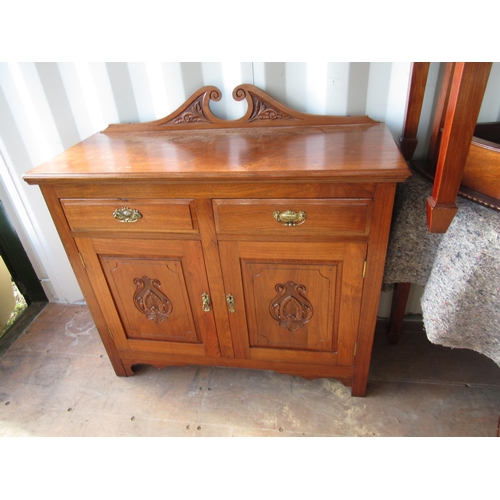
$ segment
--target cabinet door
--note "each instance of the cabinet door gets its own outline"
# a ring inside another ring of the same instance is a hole
[[[366,254],[366,244],[351,243],[246,242],[230,241],[219,241],[226,292],[234,297],[233,311],[229,313],[236,357],[260,360],[311,363],[350,366],[354,365],[354,352],[358,329],[363,280],[363,267]]]
[[[180,240],[96,239],[76,238],[76,243],[81,253],[91,282],[115,342],[119,350],[130,350],[206,356],[220,356],[213,314],[206,298],[209,292],[200,241]]]

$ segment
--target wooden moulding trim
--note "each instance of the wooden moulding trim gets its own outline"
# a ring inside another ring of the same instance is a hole
[[[481,193],[461,184],[459,188],[458,195],[464,198],[486,207],[500,211],[500,199],[494,198]],[[411,167],[420,175],[431,182],[434,182],[434,171],[432,166],[428,160],[424,160],[411,161]],[[474,143],[476,138],[475,137],[473,141]]]
[[[461,185],[458,194],[462,197],[471,201],[478,204],[494,210],[500,211],[500,199],[488,196],[483,193],[474,190],[465,186]]]
[[[205,184],[201,183],[192,184],[188,183],[158,182],[153,185],[149,182],[124,183],[116,182],[114,183],[100,183],[96,184],[70,183],[58,184],[56,190],[58,198],[124,198],[128,199],[145,198],[164,198],[167,193],[169,198],[257,198],[255,197],[273,199],[277,196],[276,183],[272,182],[259,183],[255,182],[238,183],[238,190],[234,190],[234,184],[230,183]],[[279,183],[280,197],[325,198],[372,198],[375,191],[375,184],[363,183],[325,183],[319,182],[297,183],[284,180]]]
[[[248,108],[245,114],[242,118],[234,120],[227,120],[219,118],[213,114],[210,108],[210,101],[220,101],[222,94],[216,86],[204,86],[190,96],[178,109],[166,117],[153,121],[141,123],[115,124],[109,125],[102,133],[141,131],[158,131],[165,130],[194,129],[233,128],[269,126],[289,126],[378,123],[366,116],[336,116],[316,115],[298,112],[282,104],[259,88],[249,84],[242,84],[235,88],[232,95],[234,100],[239,101],[247,100]]]
[[[471,143],[472,144],[474,144],[479,147],[482,148],[496,152],[500,152],[500,144],[480,138],[480,137],[473,136]]]
[[[192,173],[184,172],[163,174],[159,172],[137,173],[127,173],[125,177],[123,173],[91,173],[87,174],[81,173],[58,173],[25,175],[23,179],[30,185],[36,185],[49,184],[54,186],[78,182],[101,183],[140,182],[162,182],[189,181],[190,184],[216,183],[225,182],[235,184],[241,183],[286,182],[292,183],[307,182],[327,182],[370,183],[375,182],[382,183],[403,182],[411,175],[408,169],[393,170],[387,169],[386,171],[374,170],[340,172],[336,173],[332,170],[324,171],[278,171],[270,173],[254,172],[225,172],[204,174],[200,173],[194,178]]]

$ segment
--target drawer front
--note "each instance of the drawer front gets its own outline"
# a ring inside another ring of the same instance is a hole
[[[168,232],[198,232],[193,201],[188,199],[165,200],[143,199],[61,199],[61,203],[70,227],[72,231],[102,231],[151,232],[155,233]]]
[[[250,199],[228,200],[217,199],[213,201],[217,233],[222,234],[239,234],[293,236],[367,236],[369,232],[373,203],[371,199]]]

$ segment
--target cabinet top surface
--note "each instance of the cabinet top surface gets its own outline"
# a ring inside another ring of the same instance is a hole
[[[29,171],[23,178],[32,184],[74,181],[179,180],[225,180],[238,181],[282,179],[327,179],[393,182],[404,181],[409,175],[409,170],[385,124],[374,122],[369,124],[280,127],[231,128],[226,129],[110,132],[98,133],[65,151],[53,159]]]

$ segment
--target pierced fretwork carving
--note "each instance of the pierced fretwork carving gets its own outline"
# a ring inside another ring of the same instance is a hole
[[[149,319],[159,324],[168,319],[173,309],[173,305],[167,296],[160,290],[161,284],[159,280],[154,279],[144,276],[141,278],[135,278],[134,283],[137,287],[133,299],[135,307]]]
[[[253,105],[253,110],[251,115],[248,119],[248,122],[252,122],[258,120],[296,120],[296,118],[286,113],[275,108],[263,100],[258,97],[253,93],[249,92],[251,96]]]
[[[166,124],[173,124],[194,123],[192,122],[201,123],[207,123],[212,124],[213,122],[207,118],[203,108],[203,103],[204,95],[202,95],[194,101],[187,109],[170,121],[166,122]]]
[[[291,281],[284,284],[278,284],[274,287],[278,293],[271,302],[269,309],[271,316],[277,321],[281,327],[285,327],[291,332],[295,331],[298,327],[303,327],[312,317],[314,312],[312,305],[308,300],[305,295],[307,291],[305,286]]]

